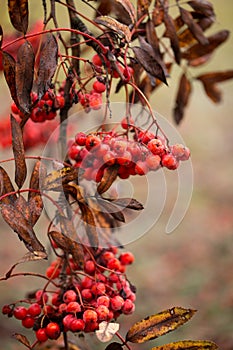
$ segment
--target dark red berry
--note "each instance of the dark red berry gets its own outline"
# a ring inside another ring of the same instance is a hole
[[[47,336],[51,339],[58,339],[60,335],[61,331],[59,326],[58,324],[54,322],[50,322],[46,327],[45,329],[46,333]]]
[[[19,307],[14,308],[13,314],[16,319],[23,320],[27,315],[27,310],[26,308],[22,306],[17,306]]]
[[[48,340],[48,336],[47,336],[45,328],[41,328],[39,329],[35,332],[37,340],[40,342],[44,342]]]

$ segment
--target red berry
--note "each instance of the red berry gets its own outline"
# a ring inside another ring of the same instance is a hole
[[[96,54],[92,57],[92,61],[94,65],[99,66],[101,67],[102,65],[102,61],[99,55],[97,54]]]
[[[22,321],[22,325],[26,328],[32,328],[34,326],[35,320],[35,319],[30,316],[26,316]]]
[[[169,168],[167,169],[173,170],[177,169],[178,165],[179,165],[179,161],[177,161],[177,159],[170,153],[165,155],[162,158],[162,164],[163,166]]]
[[[125,252],[121,254],[119,258],[119,259],[121,263],[121,264],[126,265],[132,264],[134,261],[134,255],[130,252]]]
[[[81,282],[82,288],[90,288],[92,286],[93,282],[94,281],[90,278],[86,276],[85,276]]]
[[[88,260],[87,262],[86,260],[84,267],[84,271],[89,274],[92,275],[95,273],[95,264],[92,260]]]
[[[91,299],[92,301],[93,296],[91,290],[92,289],[86,288],[88,289],[83,289],[81,292],[82,297],[85,299],[90,301]]]
[[[43,304],[47,304],[46,303],[48,300],[48,296],[43,290],[39,290],[35,293],[37,294],[35,295],[37,303],[41,305]]]
[[[76,301],[77,297],[77,295],[75,291],[73,290],[68,290],[64,293],[63,297],[63,301],[68,304],[69,303],[75,301]]]
[[[99,137],[94,135],[88,135],[86,141],[86,149],[90,151],[93,147],[98,147],[100,145],[101,141]]]
[[[19,110],[15,103],[13,102],[11,105],[11,109],[12,113],[17,114],[19,114]]]
[[[152,132],[148,131],[144,132],[146,131],[140,131],[138,135],[138,140],[142,142],[143,143],[147,144],[150,140],[154,139],[155,136]]]
[[[135,166],[135,170],[136,174],[141,175],[141,176],[147,174],[148,170],[148,168],[146,162],[141,161],[137,161],[136,165]]]
[[[46,276],[50,279],[55,279],[59,277],[60,273],[60,269],[56,266],[49,266],[46,271]]]
[[[69,325],[69,329],[73,332],[76,332],[83,331],[85,327],[85,323],[82,319],[78,319],[74,318],[73,321],[72,319]]]
[[[149,155],[146,159],[146,163],[148,167],[152,170],[158,170],[156,169],[160,168],[161,164],[159,163],[161,163],[161,159],[159,155]]]
[[[19,307],[14,308],[13,314],[16,319],[23,320],[27,315],[27,310],[26,308],[22,306],[17,306]]]
[[[81,311],[81,305],[77,302],[73,301],[75,302],[72,302],[68,303],[66,310],[68,312],[73,313],[77,313]]]
[[[39,329],[35,332],[37,340],[40,342],[44,342],[48,340],[48,336],[47,336],[45,328],[41,328]]]
[[[76,134],[75,138],[75,142],[80,146],[84,146],[86,142],[86,138],[87,138],[86,134],[82,132],[80,132]]]
[[[126,118],[128,117],[124,117],[121,122],[121,125],[123,129],[127,130],[132,127],[133,124],[134,126],[134,121],[132,117]]]
[[[149,141],[147,145],[148,149],[155,155],[157,155],[162,156],[165,152],[165,147],[161,140],[157,139],[153,139]]]
[[[96,80],[93,84],[93,89],[98,93],[103,93],[106,89],[106,85],[102,82],[101,82],[98,80]]]
[[[28,314],[34,317],[40,315],[41,311],[41,306],[37,303],[33,303],[33,305],[32,303],[28,309]]]
[[[96,312],[96,311],[88,309],[89,310],[85,310],[83,314],[83,319],[85,323],[90,323],[97,322],[98,316]]]
[[[132,159],[131,153],[129,151],[125,151],[122,155],[117,157],[117,163],[121,165],[125,166],[129,165]]]
[[[120,261],[118,260],[120,259],[114,258],[113,258],[109,260],[107,264],[107,268],[111,270],[119,270],[119,269],[121,265]]]
[[[134,71],[132,67],[128,66],[127,65],[124,69],[123,74],[127,81],[129,81],[131,77],[134,73]]]
[[[66,315],[63,319],[62,322],[66,330],[67,328],[67,330],[70,329],[70,325],[73,320],[75,319],[74,315],[70,314]]]
[[[131,314],[133,313],[135,309],[135,305],[134,304],[130,299],[126,299],[122,308],[122,312],[127,315]]]
[[[101,256],[104,262],[105,263],[111,259],[115,258],[115,256],[113,252],[109,251],[104,251],[106,252],[103,252],[102,256]]]
[[[116,140],[113,144],[113,148],[115,152],[119,155],[120,154],[122,155],[126,150],[128,145],[126,140]]]
[[[97,296],[99,296],[104,294],[106,290],[105,284],[101,282],[98,282],[94,283],[91,289],[92,293]]]
[[[96,308],[96,312],[98,316],[98,320],[101,321],[107,320],[109,316],[109,311],[108,307],[107,307],[104,305],[100,305]]]
[[[45,329],[46,333],[47,336],[51,339],[58,339],[60,335],[61,331],[59,326],[58,324],[54,322],[50,322],[46,327]]]
[[[59,95],[57,95],[56,98],[56,100],[60,109],[62,109],[63,108],[65,104],[65,100],[63,96]]]
[[[11,314],[12,310],[12,308],[8,305],[4,305],[2,308],[2,313],[6,315],[7,315]]]
[[[124,304],[124,300],[121,296],[117,295],[113,297],[112,297],[110,302],[111,308],[114,312],[115,311],[121,310]]]
[[[108,308],[110,304],[110,298],[108,296],[102,295],[104,296],[99,296],[97,299],[97,304],[98,306],[103,305],[107,307]]]

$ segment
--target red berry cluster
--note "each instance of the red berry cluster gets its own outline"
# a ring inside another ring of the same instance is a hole
[[[31,97],[32,103],[36,103],[30,114],[30,118],[33,122],[37,122],[41,123],[47,120],[51,120],[55,118],[57,113],[57,110],[63,108],[65,102],[64,97],[60,94],[56,95],[51,91],[47,91],[40,101],[36,102],[38,99],[37,95],[34,91],[31,95]],[[23,116],[22,112],[20,111],[14,102],[13,102],[11,106],[11,110],[13,114],[18,115],[21,117]]]
[[[100,182],[107,167],[115,165],[118,166],[118,175],[121,179],[125,179],[132,175],[145,175],[149,171],[154,171],[162,167],[174,170],[177,168],[180,162],[188,159],[190,155],[189,149],[181,144],[178,144],[168,147],[164,138],[160,137],[149,131],[137,130],[134,135],[134,140],[129,139],[127,133],[117,133],[113,131],[106,133],[98,133],[86,134],[82,132],[77,133],[74,140],[69,145],[68,155],[71,160],[75,161],[74,166],[84,169],[83,178],[87,180],[92,180]],[[121,124],[125,130],[129,126],[124,118]]]
[[[97,110],[101,108],[102,102],[102,95],[106,90],[106,85],[103,78],[99,77],[93,82],[92,89],[89,93],[78,92],[78,96],[80,104],[84,107],[86,111],[89,111],[90,109]]]
[[[122,314],[127,315],[134,313],[135,307],[134,302],[136,298],[135,293],[135,287],[130,284],[125,274],[126,266],[133,263],[134,257],[132,253],[126,252],[119,254],[117,248],[112,247],[108,249],[99,248],[95,255],[95,260],[89,252],[85,253],[84,269],[79,267],[70,256],[68,261],[62,258],[58,258],[47,268],[46,273],[47,278],[59,285],[59,280],[61,287],[54,291],[48,290],[38,290],[29,307],[12,305],[5,305],[2,309],[2,313],[14,318],[21,320],[24,327],[34,329],[38,342],[43,342],[49,339],[56,339],[60,336],[61,332],[92,332],[98,329],[101,322],[115,320]]]

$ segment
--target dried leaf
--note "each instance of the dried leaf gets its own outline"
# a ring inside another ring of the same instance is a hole
[[[211,100],[215,103],[219,103],[221,100],[221,92],[217,86],[217,83],[225,81],[233,78],[233,70],[228,70],[230,71],[217,72],[213,72],[197,76],[196,79],[200,80],[202,83],[206,93]]]
[[[184,114],[184,110],[188,103],[190,95],[191,95],[192,88],[191,85],[190,80],[188,80],[186,75],[187,74],[183,73],[180,79],[179,86],[176,98],[175,106],[173,114],[175,122],[178,124],[180,123],[183,118]]]
[[[135,24],[136,18],[136,12],[134,7],[131,1],[129,0],[116,0],[116,2],[122,5],[127,12],[133,24],[134,22]]]
[[[145,15],[149,13],[148,12],[150,5],[152,1],[150,0],[137,0],[137,10],[138,18],[140,18]]]
[[[85,226],[88,239],[91,247],[96,248],[94,249],[98,248],[99,243],[98,234],[96,229],[96,225],[95,221],[94,216],[90,208],[84,203],[79,202],[79,206],[81,211],[83,221]]]
[[[105,349],[106,350],[122,350],[123,348],[122,344],[116,342],[112,342],[112,343],[108,345]]]
[[[38,240],[32,227],[22,214],[24,213],[19,212],[13,205],[7,204],[2,204],[1,207],[1,213],[3,218],[10,227],[19,235],[20,239],[22,239],[27,249],[33,253],[34,255],[39,256],[44,258],[48,257],[43,246]]]
[[[190,12],[181,7],[179,8],[181,16],[181,17],[183,21],[188,27],[190,31],[193,35],[199,42],[199,43],[203,45],[207,45],[208,43],[208,39],[205,37],[201,27],[195,22]]]
[[[112,1],[106,0],[100,0],[100,4],[98,8],[96,9],[96,13],[99,14],[103,15],[103,16],[107,15],[111,12],[112,8]]]
[[[14,204],[15,208],[20,212],[21,212],[27,221],[29,221],[30,217],[30,212],[28,204],[24,197],[20,194],[19,193],[19,197],[16,200]]]
[[[142,204],[138,201],[136,199],[130,198],[120,198],[118,199],[113,199],[115,200],[109,199],[105,199],[109,201],[110,201],[116,205],[119,206],[130,209],[135,210],[143,210],[144,208]]]
[[[10,179],[10,178],[5,170],[0,166],[0,196],[1,196],[8,193],[14,192],[15,190]],[[9,204],[14,204],[17,198],[16,194],[12,194],[8,196],[1,200],[2,203]]]
[[[108,213],[106,214],[110,214],[115,220],[122,222],[125,222],[125,218],[122,212],[118,206],[117,208],[117,205],[111,203],[111,202],[103,200],[104,199],[98,198],[98,205],[100,206],[99,208],[100,212],[103,208],[104,210],[103,214]]]
[[[213,5],[210,1],[204,0],[195,0],[191,1],[186,2],[197,12],[198,12],[207,17],[213,17],[214,19],[215,15]]]
[[[47,170],[44,164],[39,159],[35,164],[33,169],[32,172],[29,184],[29,188],[33,190],[40,190],[40,185],[42,185],[47,174]],[[38,195],[38,193],[31,191],[29,191],[28,194],[28,201],[30,201],[30,199]]]
[[[57,65],[58,53],[58,45],[55,37],[51,34],[47,34],[45,41],[42,43],[40,53],[40,58],[38,72],[38,82],[37,80],[38,88],[38,99],[42,99],[41,98],[50,87],[51,85],[51,81],[53,77],[56,70]]]
[[[3,38],[3,32],[1,24],[0,26],[0,49],[1,49]]]
[[[11,124],[12,140],[12,144],[13,152],[15,160],[15,181],[19,189],[21,188],[24,183],[25,180],[27,175],[27,169],[26,165],[24,148],[22,131],[19,124],[13,116],[11,114]]]
[[[109,16],[100,16],[95,19],[96,23],[97,23],[101,24],[110,29],[118,33],[121,37],[125,37],[126,41],[129,42],[130,42],[131,38],[131,34],[130,30],[128,26],[121,23],[115,19]]]
[[[119,165],[114,165],[106,168],[105,168],[103,176],[97,188],[97,191],[100,195],[107,191],[111,186],[114,181],[115,181],[117,177]]]
[[[76,179],[77,178],[78,170],[74,168],[68,167],[61,168],[63,169],[53,171],[47,175],[43,182],[43,188],[48,191],[49,190],[61,190],[63,185],[67,183]]]
[[[214,350],[218,349],[218,346],[214,343],[210,341],[200,340],[199,341],[185,340],[186,341],[182,341],[174,342],[160,346],[153,347],[151,350],[190,350]]]
[[[33,49],[31,43],[26,40],[20,47],[17,54],[16,70],[15,77],[17,96],[20,108],[23,113],[30,113],[31,101],[31,96],[30,96],[32,88],[33,83],[34,69],[34,65],[35,57]]]
[[[196,310],[182,308],[180,307],[174,307],[171,309],[169,309],[148,317],[138,322],[131,327],[127,333],[126,340],[135,343],[143,343],[150,340],[158,337],[174,330],[189,320],[194,314]]]
[[[189,61],[191,61],[200,57],[207,55],[211,53],[220,45],[224,42],[226,41],[229,36],[229,31],[225,30],[222,30],[208,37],[209,44],[205,45],[200,45],[202,44],[198,43],[190,47],[189,49],[182,53],[182,58],[186,59]]]
[[[152,20],[148,19],[147,23],[146,24],[146,37],[149,44],[150,44],[153,49],[155,57],[160,60],[159,63],[163,62],[162,59],[162,57],[159,46],[159,40],[157,36],[156,31],[154,27],[154,22],[153,24]],[[164,63],[163,66],[164,68]]]
[[[29,341],[26,336],[23,335],[18,333],[14,333],[13,336],[16,339],[25,346],[30,349],[31,349],[31,346]]]
[[[162,1],[160,0],[155,1],[155,2],[152,14],[152,18],[154,26],[158,26],[163,22],[164,18],[164,7],[162,5]]]
[[[102,342],[107,342],[111,340],[115,334],[119,329],[119,324],[117,323],[102,321],[99,325],[99,329],[95,331],[97,338]]]
[[[28,0],[8,0],[8,9],[11,22],[15,29],[23,33],[24,34],[26,34],[28,27]]]
[[[154,77],[160,80],[167,85],[166,75],[164,70],[160,63],[151,54],[148,50],[144,50],[143,48],[139,47],[134,47],[132,48],[137,59],[146,71],[148,73]]]
[[[41,196],[39,193],[34,196],[30,198],[29,202],[30,220],[29,220],[32,227],[34,226],[40,217],[42,213],[43,209],[43,201]]]
[[[169,12],[165,11],[164,16],[164,23],[166,28],[166,32],[165,36],[169,38],[170,39],[171,47],[174,53],[175,59],[178,65],[179,63],[180,65],[181,55],[179,43],[178,37],[176,31],[175,25],[173,19],[168,13]]]
[[[17,99],[16,82],[16,63],[14,58],[8,53],[4,51],[2,51],[3,59],[3,65],[4,75],[11,94],[11,96],[17,106],[19,106],[18,97]]]

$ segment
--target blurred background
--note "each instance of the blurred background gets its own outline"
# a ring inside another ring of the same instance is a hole
[[[213,104],[206,96],[200,83],[196,82],[186,115],[178,130],[191,150],[194,175],[194,185],[192,199],[188,210],[183,220],[173,233],[168,236],[164,231],[174,202],[175,187],[172,173],[167,176],[168,195],[162,215],[154,227],[140,239],[126,246],[126,250],[130,250],[135,254],[136,262],[129,270],[128,277],[137,287],[136,311],[134,315],[120,319],[123,334],[131,324],[146,316],[174,306],[179,306],[197,309],[198,311],[191,321],[178,330],[148,344],[133,347],[133,349],[149,349],[153,346],[184,339],[207,339],[215,341],[221,350],[233,350],[233,280],[232,276],[233,266],[233,164],[232,160],[233,144],[233,118],[233,81],[228,81],[219,85],[223,94],[223,101],[218,105]],[[13,264],[25,254],[24,246],[17,240],[15,234],[10,231],[5,223],[1,219],[0,274],[2,277]],[[24,297],[25,293],[40,287],[40,281],[29,277],[22,277],[0,282],[0,306]],[[173,107],[177,83],[174,77],[181,72],[177,71],[169,82],[169,88],[163,87],[154,94],[151,101],[153,108],[173,123],[171,111]],[[8,350],[25,349],[10,336],[15,332],[27,333],[18,322],[0,315],[0,349]],[[233,41],[231,35],[228,41],[215,52],[210,63],[200,68],[198,72],[232,69]],[[233,12],[233,2],[229,0],[223,2],[215,0],[213,2],[217,17],[215,27],[209,32],[224,29],[233,30],[232,16]],[[0,118],[4,118],[9,114],[11,99],[1,71],[0,73]],[[19,270],[44,272],[48,263],[44,261],[39,263],[28,263],[18,268]],[[9,33],[13,30],[8,20],[6,4],[1,4],[1,23],[5,33]],[[31,24],[40,17],[41,9],[39,2],[31,1],[30,6]],[[11,156],[11,151],[0,149],[2,159]],[[45,223],[42,219],[36,227],[42,240],[45,238],[39,233]],[[67,23],[67,18],[59,13],[59,21],[63,24]],[[11,170],[12,164],[4,165],[5,169]],[[137,199],[144,195],[142,187]],[[92,349],[97,349],[97,344],[93,341]],[[34,150],[29,153],[37,154],[39,150]]]

